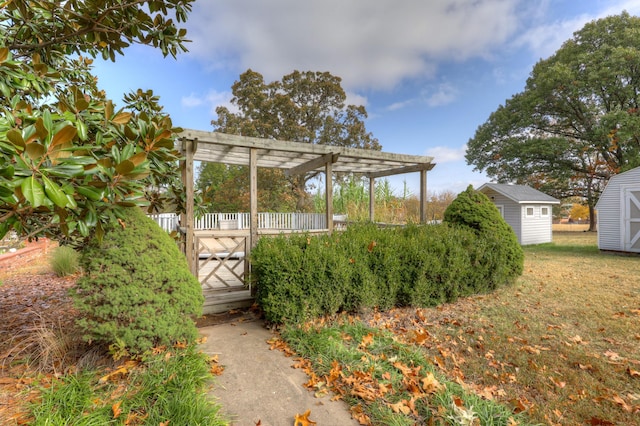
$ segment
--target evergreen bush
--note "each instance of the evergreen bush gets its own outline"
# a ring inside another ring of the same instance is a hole
[[[470,227],[448,225],[412,225],[402,228],[381,229],[372,224],[354,224],[343,232],[336,232],[329,236],[312,237],[308,235],[282,236],[261,239],[251,254],[253,280],[257,290],[256,298],[268,321],[275,323],[296,322],[340,311],[356,311],[375,308],[384,309],[400,305],[431,306],[454,300],[458,297],[492,290],[498,285],[508,283],[514,276],[513,270],[504,266],[504,252],[499,246],[499,238],[488,232],[480,233]]]
[[[474,264],[485,269],[485,274],[490,275],[490,283],[492,288],[503,283],[512,281],[523,272],[524,253],[511,226],[503,219],[497,208],[485,194],[475,190],[470,186],[458,195],[445,211],[444,216],[444,222],[473,229],[481,236],[481,246],[482,253],[475,253],[475,257],[481,256],[482,261],[475,259]]]
[[[101,242],[94,240],[83,250],[81,258],[84,274],[79,280],[73,294],[76,306],[83,315],[77,324],[83,329],[85,340],[108,345],[116,353],[134,355],[142,354],[159,345],[168,345],[178,342],[193,342],[197,337],[197,330],[191,316],[201,315],[203,300],[202,291],[198,281],[189,271],[185,258],[169,235],[137,208],[129,208],[105,233]]]

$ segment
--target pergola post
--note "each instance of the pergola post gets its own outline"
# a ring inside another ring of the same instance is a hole
[[[421,170],[420,173],[420,223],[425,224],[427,221],[427,170]]]
[[[325,170],[326,180],[325,187],[326,219],[327,228],[330,235],[334,231],[333,212],[333,166],[332,168],[333,163],[330,161],[325,163]]]
[[[197,270],[196,251],[194,243],[194,181],[193,177],[194,155],[196,148],[196,141],[192,140],[182,139],[182,148],[185,159],[181,161],[181,173],[186,195],[185,204],[185,212],[181,214],[180,222],[185,234],[185,254],[189,269],[194,276],[197,276]]]
[[[250,172],[250,234],[249,249],[254,248],[258,240],[258,202],[257,179],[257,148],[250,148],[249,164]]]
[[[373,177],[369,177],[369,220],[374,223],[375,197],[375,178]]]

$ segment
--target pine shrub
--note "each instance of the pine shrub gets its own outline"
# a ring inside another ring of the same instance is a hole
[[[105,233],[101,242],[94,240],[83,250],[81,261],[85,275],[80,278],[73,294],[76,305],[83,317],[78,321],[86,340],[106,345],[119,354],[140,355],[159,345],[168,345],[178,342],[193,342],[197,337],[197,331],[192,316],[201,315],[203,300],[202,292],[199,282],[189,271],[186,260],[173,240],[138,208],[129,208],[118,223],[113,223]]]
[[[513,273],[505,275],[503,253],[497,245],[498,239],[491,233],[479,233],[471,227],[448,225],[411,225],[403,228],[381,229],[372,224],[354,224],[344,232],[336,232],[330,236],[294,235],[260,239],[252,254],[252,277],[257,289],[256,299],[269,322],[278,323],[300,322],[315,317],[342,311],[354,312],[372,309],[387,309],[394,306],[432,306],[454,300],[458,297],[490,291],[498,285],[505,284],[513,277]]]
[[[459,226],[463,226],[474,230],[481,238],[478,248],[480,252],[476,251],[473,262],[475,266],[484,270],[480,275],[488,274],[490,278],[490,284],[492,288],[503,283],[512,281],[523,272],[524,253],[511,226],[503,219],[495,205],[482,193],[469,186],[466,190],[460,193],[444,212],[444,222]]]

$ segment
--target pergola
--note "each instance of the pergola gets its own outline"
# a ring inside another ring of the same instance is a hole
[[[369,217],[373,222],[374,214],[374,186],[376,178],[415,172],[420,172],[420,222],[426,222],[427,182],[427,172],[434,167],[433,157],[397,154],[371,150],[359,149],[248,137],[214,132],[185,129],[179,136],[179,145],[184,157],[182,164],[182,175],[186,190],[186,212],[181,221],[186,231],[186,254],[190,269],[195,272],[195,251],[188,249],[193,246],[194,200],[194,161],[209,162],[248,166],[250,171],[250,224],[249,247],[253,247],[258,240],[257,211],[257,167],[284,169],[286,174],[290,176],[325,169],[326,219],[328,232],[333,231],[333,172],[356,173],[369,177]]]

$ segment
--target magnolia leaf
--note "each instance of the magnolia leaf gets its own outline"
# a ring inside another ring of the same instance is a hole
[[[81,93],[77,95],[79,96],[78,97],[75,102],[75,107],[78,112],[82,111],[88,108],[89,107],[89,103],[84,97]]]
[[[65,194],[65,195],[67,199],[67,207],[72,209],[76,209],[77,208],[77,204],[73,195],[69,194]]]
[[[45,192],[47,196],[53,203],[59,207],[63,208],[67,205],[68,201],[67,196],[56,183],[52,182],[47,176],[42,175],[42,178],[44,185]]]
[[[163,139],[158,141],[154,142],[152,150],[156,150],[161,148],[172,149],[174,148],[174,141],[171,139]]]
[[[43,141],[47,139],[49,133],[45,125],[44,121],[42,117],[38,117],[35,124],[36,133],[38,137],[41,141]]]
[[[132,117],[132,113],[128,112],[121,112],[117,114],[116,114],[111,121],[116,124],[126,124],[130,121]]]
[[[76,190],[77,192],[90,200],[94,201],[98,201],[103,198],[104,190],[92,187],[77,187]]]
[[[45,146],[41,144],[36,142],[33,142],[26,145],[26,150],[25,150],[28,156],[33,160],[38,160],[45,154],[46,150]]]
[[[45,193],[43,188],[41,184],[35,178],[33,175],[29,177],[24,179],[21,185],[21,189],[24,197],[34,208],[38,207],[44,204],[45,197]]]
[[[1,63],[5,62],[8,58],[9,54],[9,49],[5,47],[1,47],[3,48],[0,48],[0,63]]]
[[[129,158],[129,162],[130,161],[136,166],[138,166],[144,162],[147,158],[147,154],[144,152],[139,152],[141,153],[136,154]]]
[[[78,136],[82,141],[86,141],[88,136],[88,129],[86,124],[81,120],[77,120],[76,125]]]
[[[89,229],[87,225],[83,220],[79,220],[78,223],[78,230],[83,237],[87,237],[89,234]]]
[[[74,139],[77,133],[77,129],[71,125],[67,125],[58,131],[53,137],[50,146],[55,147],[59,145],[65,145]]]
[[[116,165],[115,169],[116,173],[117,173],[121,175],[125,175],[131,172],[135,169],[135,167],[134,163],[129,160],[125,160]]]
[[[14,175],[15,169],[13,165],[9,165],[5,167],[0,167],[0,177],[6,178],[7,179],[11,179]]]
[[[10,142],[17,147],[22,148],[24,149],[26,145],[24,140],[20,131],[14,129],[10,129],[12,130],[7,131],[6,136],[9,141]]]
[[[113,114],[114,110],[113,103],[110,99],[106,102],[105,109],[105,115],[106,119],[110,119]]]

